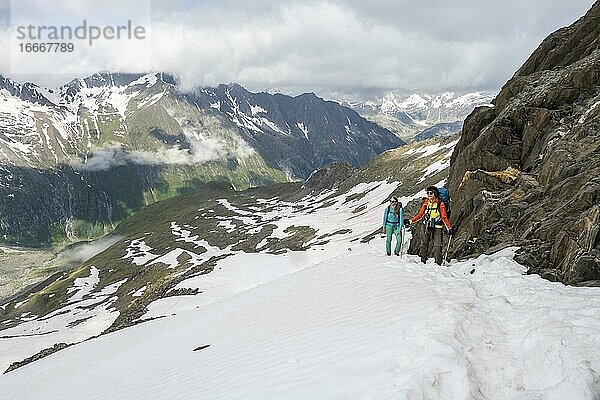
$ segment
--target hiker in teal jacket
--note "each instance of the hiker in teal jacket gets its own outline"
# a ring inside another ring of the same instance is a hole
[[[403,213],[402,204],[398,202],[397,197],[392,197],[389,204],[384,211],[383,220],[382,233],[386,233],[386,253],[389,257],[391,254],[391,249],[392,235],[396,236],[396,243],[394,251],[394,255],[400,255],[402,241]]]

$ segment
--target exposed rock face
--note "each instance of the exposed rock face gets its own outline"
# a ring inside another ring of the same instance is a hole
[[[280,94],[252,93],[236,83],[209,88],[204,88],[186,95],[188,101],[202,108],[217,109],[233,121],[240,129],[240,133],[246,142],[273,166],[291,175],[305,179],[315,170],[337,161],[344,161],[357,168],[365,165],[375,156],[387,150],[404,145],[405,142],[386,129],[361,117],[356,111],[332,101],[326,101],[318,97],[313,93],[306,93],[293,97]]]
[[[460,142],[456,146],[451,162],[449,184],[453,197],[453,221],[458,229],[451,251],[455,257],[485,252],[496,246],[511,242],[522,247],[517,255],[518,261],[528,266],[530,273],[538,273],[546,278],[572,284],[589,284],[600,279],[600,2],[596,2],[586,15],[571,26],[559,30],[549,36],[505,85],[494,102],[495,107],[478,107],[465,121]]]
[[[345,162],[336,162],[322,168],[313,172],[304,184],[304,187],[312,192],[317,192],[328,189],[334,189],[340,186],[346,179],[350,177],[355,170],[351,165]]]

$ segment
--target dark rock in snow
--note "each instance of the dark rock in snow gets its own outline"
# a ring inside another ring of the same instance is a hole
[[[70,344],[62,343],[58,343],[53,345],[53,347],[45,349],[30,357],[29,357],[22,361],[12,363],[4,373],[5,374],[33,362],[45,357],[70,346]]]
[[[336,162],[313,172],[305,182],[304,187],[311,190],[313,192],[321,191],[327,189],[335,189],[351,175],[355,170],[351,165],[345,162]]]

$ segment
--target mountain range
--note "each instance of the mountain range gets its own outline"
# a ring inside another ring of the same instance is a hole
[[[292,97],[281,94],[253,93],[236,84],[222,85],[183,92],[179,91],[174,77],[163,73],[137,74],[98,73],[83,79],[77,79],[57,89],[42,88],[30,83],[20,84],[8,78],[0,77],[0,193],[6,200],[0,208],[0,239],[7,243],[43,243],[97,237],[111,230],[117,222],[148,204],[194,188],[204,182],[219,180],[228,182],[238,188],[305,178],[313,171],[333,161],[346,161],[356,167],[364,165],[376,154],[405,143],[389,131],[359,116],[355,111],[331,101],[325,101],[310,93]]]
[[[495,96],[495,92],[489,91],[467,92],[455,92],[447,91],[439,93],[408,93],[400,91],[391,91],[382,96],[359,101],[343,99],[340,102],[354,109],[364,117],[379,124],[395,133],[405,141],[422,140],[434,137],[453,135],[460,132],[464,120],[476,106],[488,105]]]

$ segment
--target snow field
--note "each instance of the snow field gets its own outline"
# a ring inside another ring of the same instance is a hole
[[[0,369],[3,373],[12,362],[20,361],[36,353],[41,350],[62,342],[70,344],[80,342],[100,333],[112,325],[120,313],[115,311],[112,304],[117,298],[111,297],[126,280],[105,287],[86,300],[70,298],[70,303],[46,316],[42,319],[36,318],[0,332]],[[79,280],[77,292],[74,296],[78,298],[89,293],[89,285],[94,283],[97,276],[97,270],[93,266],[89,278]]]
[[[598,392],[600,357],[599,317],[600,291],[596,288],[571,288],[523,274],[525,269],[510,259],[514,248],[466,262],[454,262],[449,269],[417,262],[416,257],[387,257],[381,255],[383,243],[377,242],[250,289],[192,310],[145,323],[71,347],[0,378],[0,391],[13,399],[104,399],[108,398],[231,399],[550,399],[594,399]],[[209,343],[210,347],[197,351],[192,350]]]

